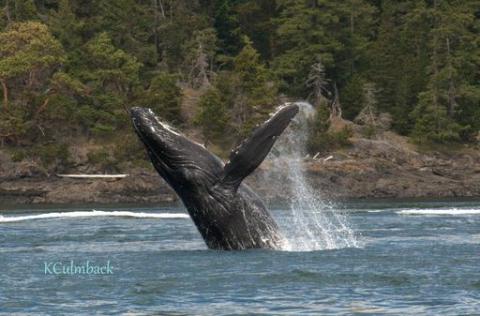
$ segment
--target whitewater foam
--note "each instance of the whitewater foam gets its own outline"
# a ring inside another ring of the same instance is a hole
[[[0,223],[4,223],[34,220],[56,218],[67,218],[90,217],[122,217],[141,218],[164,219],[185,219],[190,218],[189,215],[182,213],[146,213],[142,212],[120,211],[105,211],[93,210],[91,211],[84,211],[62,212],[56,212],[39,214],[18,216],[4,216],[0,215]]]
[[[454,208],[450,209],[413,209],[397,211],[396,213],[402,215],[480,215],[480,209],[461,209]]]

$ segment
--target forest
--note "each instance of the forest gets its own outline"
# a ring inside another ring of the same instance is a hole
[[[313,153],[348,144],[349,129],[332,132],[329,127],[332,116],[361,121],[369,127],[368,136],[373,136],[382,116],[388,115],[393,132],[409,137],[411,143],[424,144],[473,146],[479,143],[480,121],[480,0],[257,0],[97,0],[0,0],[0,147],[11,154],[13,160],[38,159],[44,164],[66,164],[69,159],[69,149],[80,144],[96,144],[88,157],[94,162],[114,165],[142,159],[143,155],[131,127],[128,109],[134,106],[149,107],[178,130],[194,130],[207,146],[213,146],[220,155],[247,134],[282,102],[296,100],[307,100],[315,106],[317,114],[309,126],[311,133],[309,148]]]

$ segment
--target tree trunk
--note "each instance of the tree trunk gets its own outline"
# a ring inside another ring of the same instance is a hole
[[[2,86],[3,92],[3,105],[5,110],[7,110],[9,106],[8,93],[8,88],[5,80],[4,79],[0,79],[0,82]]]
[[[330,121],[332,118],[342,118],[342,111],[339,96],[339,94],[336,82],[335,81],[333,85],[334,87],[334,96],[332,104],[331,102],[330,119],[329,117]]]
[[[158,2],[159,7],[160,7],[162,18],[165,18],[165,12],[164,7],[162,3],[162,0],[157,0]]]
[[[447,37],[446,40],[447,53],[448,69],[448,79],[449,83],[448,96],[448,105],[447,112],[450,117],[453,117],[454,111],[455,105],[456,107],[455,92],[455,86],[453,80],[452,68],[451,55],[451,50],[449,37]]]
[[[435,128],[437,129],[434,131],[438,132],[440,131],[439,110],[438,83],[438,75],[439,71],[438,66],[438,35],[434,32],[433,41],[433,49],[432,56],[433,72],[432,95],[432,101],[434,109],[436,121]],[[438,8],[438,4],[437,0],[434,0],[434,5],[435,13]],[[434,23],[435,27],[438,27],[438,23],[436,18],[434,16]]]
[[[355,29],[354,15],[352,11],[350,14],[350,37],[353,44],[353,40]],[[350,50],[351,57],[350,55],[351,61],[351,67],[350,72],[351,70],[351,75],[353,74],[355,70],[353,51],[353,47],[351,47],[351,52]],[[353,11],[353,8],[352,9]]]
[[[160,54],[159,41],[159,36],[158,32],[159,22],[159,15],[158,10],[159,4],[159,0],[153,0],[154,8],[154,37],[155,47],[157,55],[157,62],[159,59]]]
[[[159,61],[162,57],[162,52],[161,52],[159,36],[158,29],[160,25],[160,19],[164,19],[165,18],[165,14],[164,7],[162,3],[162,0],[153,0],[154,10],[154,39],[157,56],[157,61]]]
[[[7,0],[6,1],[5,8],[4,8],[7,20],[7,24],[8,26],[11,22],[10,9],[9,2],[11,1]]]

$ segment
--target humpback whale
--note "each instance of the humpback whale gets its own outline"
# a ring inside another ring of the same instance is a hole
[[[299,110],[297,105],[290,104],[282,107],[265,122],[254,130],[252,134],[231,152],[229,160],[226,164],[218,157],[199,144],[190,140],[161,121],[150,108],[133,107],[130,112],[135,131],[144,145],[154,167],[159,174],[174,190],[182,201],[209,249],[238,250],[256,248],[280,249],[286,241],[282,235],[276,223],[259,196],[241,181],[256,169],[267,155],[275,142]]]

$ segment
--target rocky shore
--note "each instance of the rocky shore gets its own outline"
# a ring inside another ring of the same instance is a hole
[[[319,155],[314,159],[306,156],[301,163],[303,171],[307,180],[319,194],[331,199],[366,198],[428,198],[451,197],[480,197],[480,151],[472,149],[464,148],[457,151],[446,153],[435,151],[421,152],[403,138],[387,131],[383,136],[375,139],[353,138],[350,147],[324,155]],[[13,163],[5,153],[0,153],[0,204],[82,203],[152,203],[171,202],[177,200],[176,195],[157,174],[154,170],[137,168],[129,171],[129,176],[123,179],[72,179],[60,178],[53,174],[49,175],[39,171],[35,164],[26,162]],[[288,186],[286,167],[271,171],[272,166],[267,160],[246,182],[268,201],[283,200],[291,193]]]

